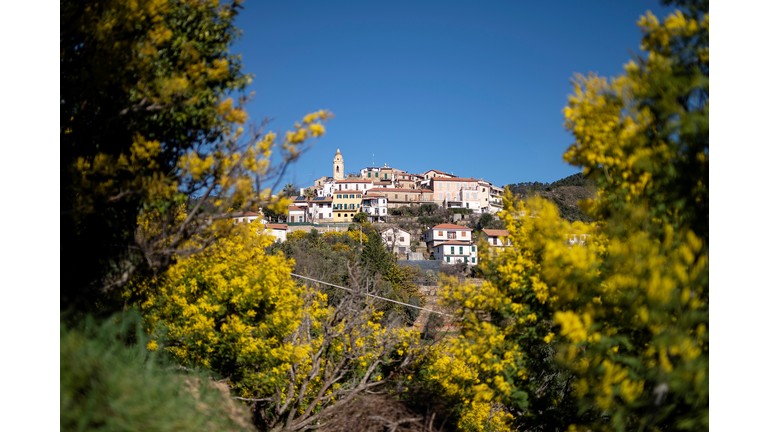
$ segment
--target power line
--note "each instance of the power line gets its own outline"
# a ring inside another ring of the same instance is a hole
[[[378,299],[402,305],[413,308],[446,316],[453,317],[453,315],[448,314],[424,308],[412,305],[394,300],[371,294],[365,292],[365,295]],[[352,292],[355,292],[352,289],[333,284],[304,276],[293,273],[289,273],[293,276],[304,279],[334,287]]]

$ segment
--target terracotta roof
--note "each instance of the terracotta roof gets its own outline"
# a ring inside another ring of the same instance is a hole
[[[509,232],[507,230],[497,229],[483,229],[482,232],[489,236],[495,237],[504,236],[509,236]]]
[[[445,245],[459,245],[461,246],[474,245],[474,243],[462,241],[454,240],[448,240],[450,241],[443,242],[434,247],[439,247]]]
[[[248,212],[243,213],[243,215],[239,217],[255,216],[259,216],[259,214],[257,213],[248,211]]]
[[[471,231],[471,228],[469,228],[453,224],[449,224],[445,223],[447,224],[440,224],[431,228],[432,229],[456,229],[467,230]]]
[[[266,227],[272,229],[276,229],[287,230],[287,225],[285,224],[267,224]]]
[[[365,194],[367,195],[363,195],[363,199],[370,198],[385,198],[387,197],[383,195],[369,194]]]
[[[434,172],[447,175],[453,175],[451,174],[437,170],[432,169],[425,172],[423,173],[425,174],[429,172]]]
[[[372,180],[364,179],[346,179],[344,180],[337,180],[336,183],[370,183],[371,181]]]
[[[288,210],[304,210],[305,208],[306,207],[298,206],[289,206]]]
[[[416,193],[420,193],[421,191],[420,189],[416,189],[396,188],[373,188],[368,190],[368,192],[397,192]]]
[[[450,181],[469,182],[473,182],[478,181],[478,179],[468,178],[461,178],[455,177],[457,178],[439,178],[435,181]]]

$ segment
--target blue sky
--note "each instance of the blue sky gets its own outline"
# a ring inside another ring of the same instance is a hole
[[[242,53],[245,70],[255,76],[247,91],[257,92],[247,108],[251,122],[274,117],[269,129],[282,133],[311,110],[330,109],[336,116],[327,126],[327,133],[287,174],[283,182],[307,187],[317,177],[330,174],[336,148],[341,148],[347,173],[371,166],[374,153],[376,166],[387,165],[417,174],[433,168],[465,177],[483,178],[497,185],[529,181],[551,182],[581,171],[562,162],[562,154],[574,140],[564,129],[562,110],[572,89],[570,80],[575,73],[595,72],[608,77],[620,73],[633,52],[639,53],[640,33],[635,21],[648,10],[663,17],[672,11],[656,1],[518,2],[281,2],[248,0],[236,23],[245,34],[232,48],[233,53]]]

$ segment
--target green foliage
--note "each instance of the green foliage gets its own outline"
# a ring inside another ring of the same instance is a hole
[[[367,270],[368,274],[372,276],[376,274],[384,275],[390,268],[394,267],[395,258],[391,252],[387,251],[379,234],[377,233],[372,233],[368,241],[363,248],[360,257],[360,262],[362,267]]]
[[[494,257],[488,255],[487,245],[481,245],[481,270],[489,282],[479,287],[448,282],[443,295],[446,303],[460,312],[462,332],[451,344],[451,353],[470,368],[479,383],[472,390],[477,399],[502,403],[515,412],[515,426],[522,430],[645,430],[660,431],[709,430],[709,400],[708,179],[708,7],[706,2],[686,2],[687,12],[677,11],[661,22],[650,13],[639,21],[648,58],[625,66],[626,73],[609,81],[596,76],[577,77],[565,114],[567,126],[577,141],[565,154],[566,161],[581,166],[601,191],[594,200],[583,202],[583,210],[598,222],[589,224],[565,221],[555,205],[537,195],[520,202],[508,194],[502,215],[515,248],[508,248]],[[586,235],[585,244],[569,244],[566,239]]]
[[[182,155],[202,142],[215,142],[231,131],[231,113],[222,114],[218,103],[225,94],[243,89],[251,78],[243,74],[240,58],[226,49],[239,34],[233,23],[237,11],[235,2],[223,2],[218,6],[203,1],[197,6],[182,2],[141,1],[133,7],[122,1],[78,1],[62,0],[61,4],[60,51],[60,139],[62,283],[61,299],[63,308],[77,304],[88,309],[96,307],[97,290],[104,279],[143,265],[141,255],[132,247],[139,211],[153,209],[163,212],[185,200],[184,195],[160,193],[153,185],[172,183],[172,175]],[[150,142],[161,142],[165,151],[150,161],[140,158]],[[116,169],[120,156],[128,156],[137,169]],[[102,297],[99,302],[103,308],[107,299]]]
[[[454,214],[458,214],[467,215],[473,214],[473,210],[464,208],[450,208],[452,209],[448,209]]]
[[[439,224],[444,222],[445,218],[440,215],[432,215],[430,216],[424,215],[419,216],[417,220],[420,225],[431,227]]]
[[[353,220],[358,223],[362,223],[367,221],[369,215],[367,213],[363,212],[358,212],[358,213],[354,215]]]
[[[73,329],[62,323],[60,329],[60,430],[85,431],[129,431],[146,430],[159,431],[198,430],[246,431],[254,430],[245,407],[233,401],[225,387],[218,388],[203,375],[195,372],[183,373],[176,371],[160,357],[146,349],[147,339],[141,330],[141,319],[137,312],[131,311],[124,315],[118,315],[98,325],[91,317]]]

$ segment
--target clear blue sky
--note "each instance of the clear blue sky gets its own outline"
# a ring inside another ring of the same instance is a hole
[[[309,112],[327,108],[337,116],[328,124],[327,133],[287,174],[283,182],[305,187],[321,175],[330,175],[336,147],[341,149],[347,173],[372,165],[372,153],[377,167],[384,164],[418,174],[433,168],[466,177],[484,178],[497,185],[527,181],[551,182],[581,171],[562,162],[562,154],[574,140],[563,128],[563,114],[574,73],[595,72],[608,77],[620,73],[633,52],[639,53],[640,33],[635,21],[648,10],[661,17],[672,12],[657,1],[441,2],[286,2],[248,0],[236,24],[245,33],[231,51],[242,54],[246,71],[256,76],[248,90],[257,94],[247,108],[251,122],[274,117],[269,129],[282,133]]]

